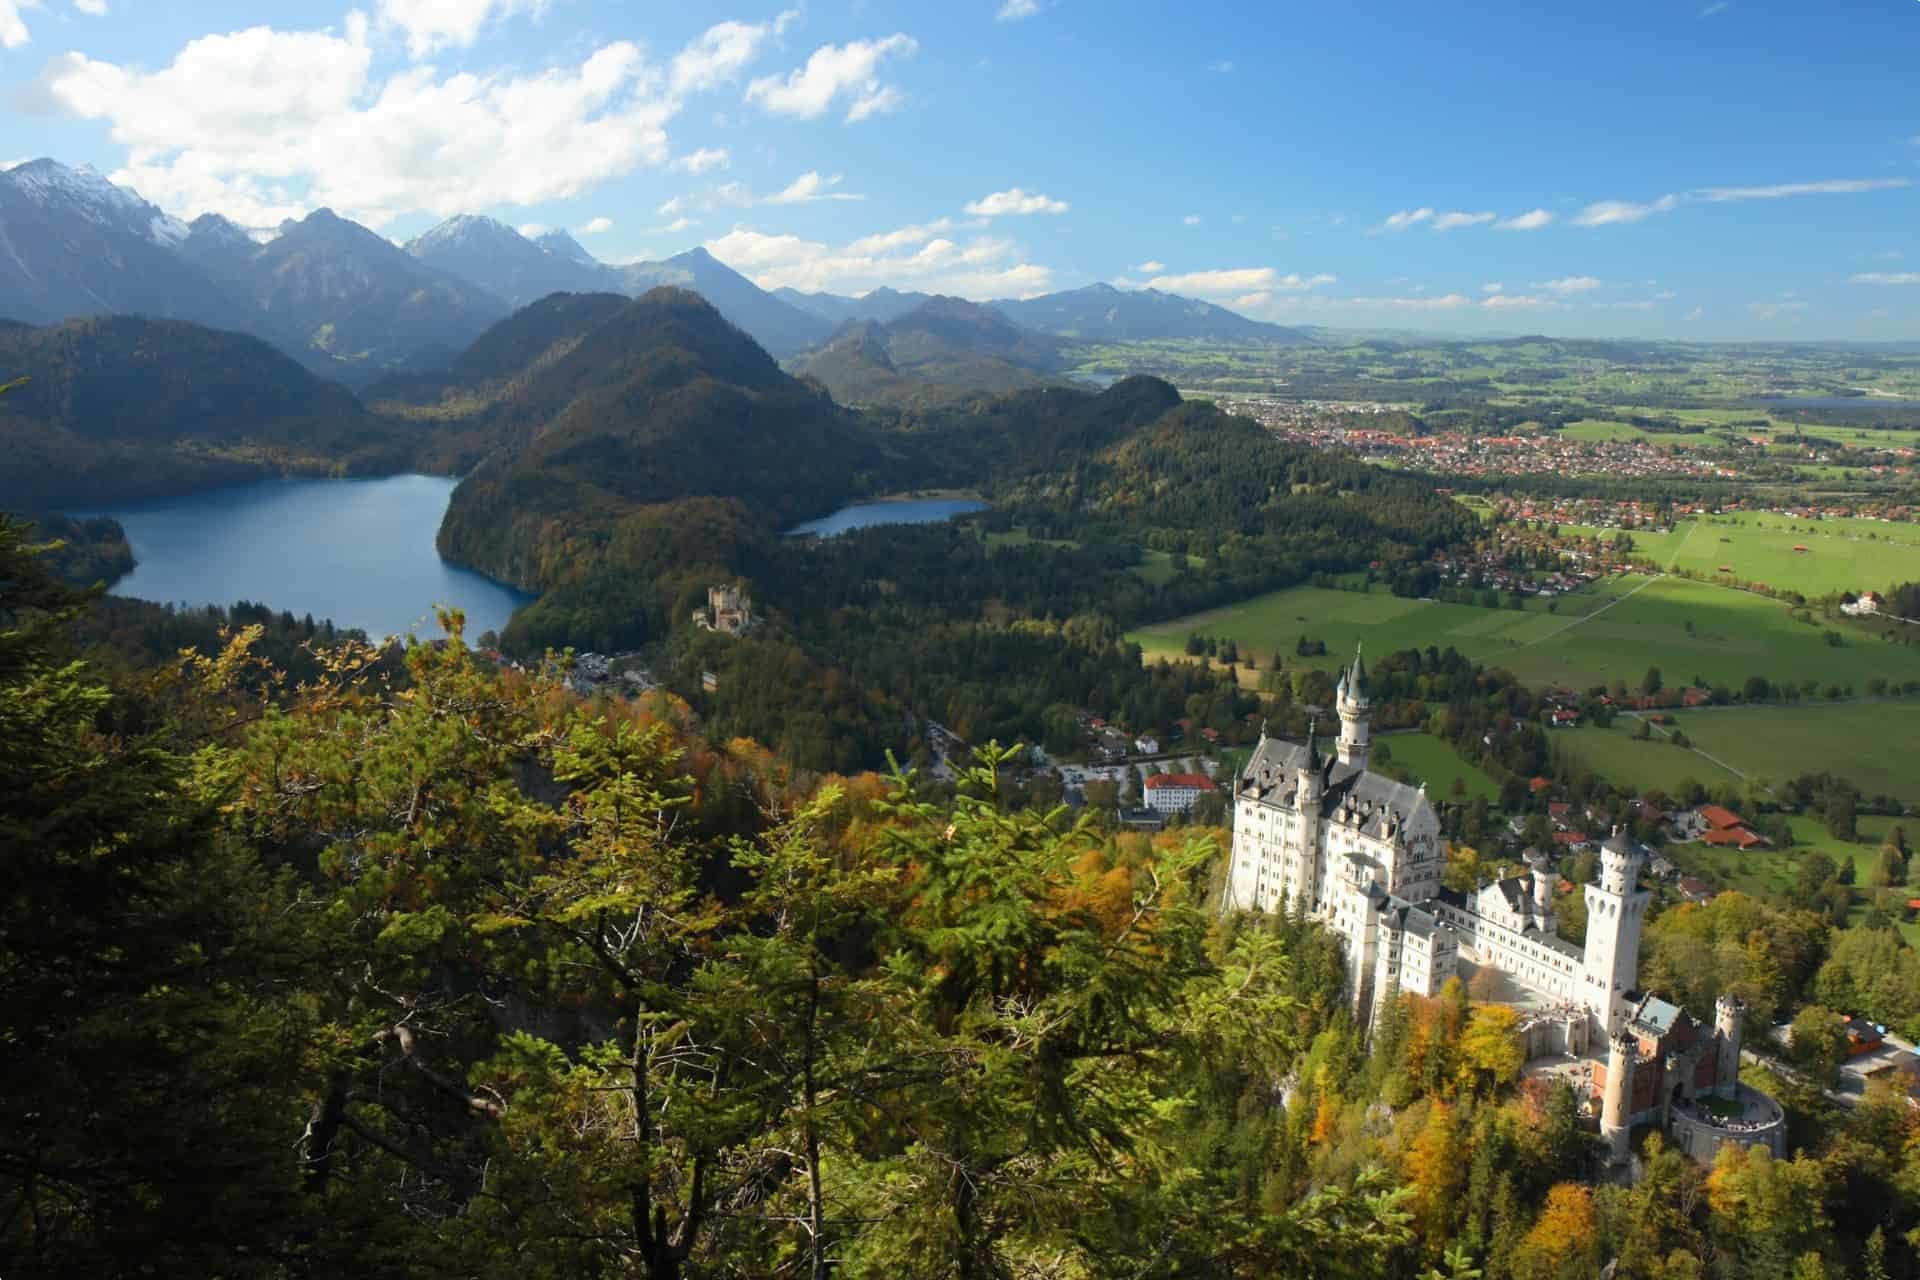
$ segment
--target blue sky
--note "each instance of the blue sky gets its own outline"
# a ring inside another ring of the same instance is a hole
[[[1275,321],[1453,331],[1732,338],[1920,339],[1920,3],[1705,0],[1600,5],[1152,4],[1115,0],[811,0],[806,4],[645,4],[590,0],[363,0],[362,4],[0,0],[1,160],[43,155],[92,164],[184,217],[210,210],[264,225],[326,203],[401,240],[453,212],[486,212],[516,225],[569,228],[606,261],[666,255],[701,243],[764,284],[857,293],[881,284],[995,298],[1107,282],[1172,288]]]

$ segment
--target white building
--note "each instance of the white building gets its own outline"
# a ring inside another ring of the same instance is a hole
[[[1875,592],[1862,593],[1854,602],[1843,602],[1840,606],[1841,613],[1848,616],[1872,616],[1878,613],[1883,603],[1882,598]]]
[[[1153,774],[1144,779],[1143,787],[1146,805],[1162,814],[1185,813],[1203,796],[1217,792],[1219,788],[1211,779],[1201,774]]]
[[[1362,1019],[1395,991],[1432,995],[1455,973],[1459,958],[1492,966],[1563,1014],[1559,1048],[1581,1052],[1595,1030],[1603,1039],[1621,1024],[1635,983],[1638,940],[1649,896],[1636,885],[1643,851],[1619,832],[1602,846],[1600,880],[1585,889],[1589,923],[1584,950],[1557,937],[1554,905],[1557,882],[1547,857],[1535,855],[1527,873],[1490,884],[1471,896],[1442,889],[1443,846],[1437,815],[1425,792],[1368,770],[1370,705],[1364,666],[1358,656],[1337,687],[1340,733],[1333,756],[1324,756],[1312,732],[1304,746],[1264,737],[1233,785],[1233,842],[1226,909],[1305,912],[1330,924],[1346,941],[1352,997]]]

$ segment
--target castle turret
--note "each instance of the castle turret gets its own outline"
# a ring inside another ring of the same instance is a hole
[[[1723,994],[1715,1002],[1715,1024],[1717,1035],[1717,1057],[1715,1077],[1715,1090],[1721,1097],[1732,1098],[1738,1095],[1741,1043],[1745,1006],[1744,1001],[1730,994]]]
[[[1636,987],[1640,935],[1650,894],[1636,886],[1643,857],[1640,849],[1618,826],[1602,847],[1598,882],[1585,887],[1588,923],[1582,971],[1582,995],[1604,1034],[1612,1031],[1621,1021],[1626,994]]]
[[[1357,647],[1355,658],[1350,668],[1341,676],[1336,689],[1336,707],[1342,723],[1336,752],[1341,763],[1363,770],[1367,768],[1370,754],[1370,698],[1363,661]]]
[[[1320,830],[1325,789],[1325,763],[1317,744],[1317,725],[1310,724],[1304,762],[1296,771],[1294,801],[1298,819],[1297,863],[1291,878],[1295,879],[1295,899],[1303,910],[1310,911],[1318,907],[1320,868]]]
[[[1632,1078],[1638,1043],[1624,1027],[1611,1036],[1600,1122],[1600,1135],[1607,1144],[1609,1162],[1615,1164],[1625,1163],[1629,1157],[1629,1143],[1631,1128],[1629,1107],[1632,1094]]]
[[[1536,849],[1529,848],[1525,854],[1525,860],[1533,879],[1533,899],[1536,915],[1551,920],[1555,905],[1555,895],[1558,879],[1550,856]]]

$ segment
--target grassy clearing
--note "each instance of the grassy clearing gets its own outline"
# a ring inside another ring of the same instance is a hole
[[[1555,738],[1594,772],[1635,790],[1672,789],[1689,777],[1709,786],[1741,781],[1741,775],[1778,783],[1802,773],[1827,771],[1849,779],[1867,795],[1888,794],[1910,803],[1920,800],[1920,702],[1905,700],[1783,707],[1742,707],[1672,712],[1672,719],[1699,751],[1677,747],[1656,737],[1641,742],[1632,739],[1633,721],[1623,716],[1607,729],[1588,726],[1558,733]],[[1726,762],[1725,769],[1706,756]]]
[[[1390,770],[1405,769],[1416,782],[1424,782],[1436,800],[1483,797],[1492,803],[1498,803],[1498,788],[1485,774],[1462,758],[1450,743],[1424,733],[1390,734],[1373,740],[1374,767]],[[1454,790],[1456,779],[1464,786],[1464,792],[1457,796]]]
[[[1141,560],[1130,568],[1130,572],[1153,585],[1163,585],[1177,575],[1172,553],[1144,548],[1141,552]],[[1198,557],[1188,557],[1188,566],[1196,570],[1205,566],[1205,560]]]
[[[1847,622],[1797,623],[1784,604],[1752,594],[1681,579],[1621,575],[1559,601],[1550,614],[1547,601],[1531,599],[1524,610],[1499,610],[1397,597],[1380,590],[1368,594],[1299,586],[1234,605],[1138,629],[1132,636],[1150,657],[1181,657],[1186,637],[1194,632],[1234,640],[1267,670],[1276,651],[1288,666],[1337,667],[1362,642],[1370,653],[1384,654],[1407,648],[1452,647],[1477,661],[1507,668],[1528,684],[1586,688],[1619,680],[1636,687],[1649,666],[1659,666],[1669,685],[1700,681],[1737,687],[1755,673],[1775,682],[1832,684],[1861,691],[1873,675],[1897,682],[1920,676],[1920,650],[1888,643],[1870,630]],[[1327,644],[1325,658],[1296,658],[1295,641],[1303,635]],[[1824,633],[1831,627],[1844,637],[1840,647],[1828,645]]]
[[[986,544],[991,550],[1003,547],[1025,546],[1037,543],[1064,549],[1076,549],[1079,545],[1077,541],[1068,539],[1035,539],[1023,528],[1016,528],[1008,531],[986,532],[982,535]]]
[[[1920,526],[1860,519],[1802,520],[1771,514],[1750,512],[1702,518],[1684,543],[1671,551],[1666,565],[1711,575],[1722,565],[1731,566],[1733,578],[1758,582],[1812,596],[1840,590],[1883,590],[1920,572]]]

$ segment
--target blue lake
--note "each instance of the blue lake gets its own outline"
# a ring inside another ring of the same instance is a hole
[[[1907,409],[1920,407],[1920,401],[1876,396],[1821,396],[1809,397],[1758,398],[1754,404],[1769,409]]]
[[[853,530],[883,525],[933,523],[986,508],[987,504],[978,501],[958,499],[916,499],[856,504],[841,508],[827,516],[798,525],[786,531],[789,536],[811,535],[829,537]]]
[[[170,603],[229,605],[243,599],[367,632],[372,638],[411,632],[427,639],[441,634],[432,612],[437,604],[463,609],[468,640],[504,627],[513,610],[531,598],[484,577],[443,561],[434,540],[457,481],[443,477],[404,475],[368,480],[285,480],[219,490],[92,514],[113,515],[125,528],[138,566],[112,588],[113,594]]]

